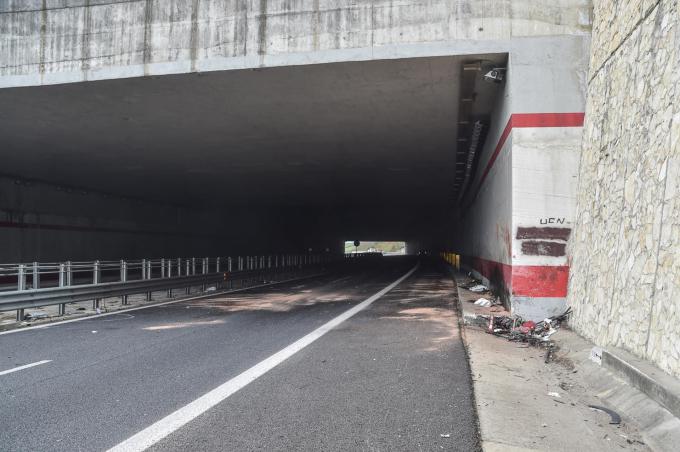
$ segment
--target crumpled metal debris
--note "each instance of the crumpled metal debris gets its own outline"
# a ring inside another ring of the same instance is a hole
[[[507,339],[516,342],[525,342],[534,345],[549,343],[550,337],[558,331],[562,323],[567,319],[571,312],[571,308],[568,308],[564,313],[547,318],[540,322],[524,321],[520,316],[490,316],[488,325],[487,332]]]

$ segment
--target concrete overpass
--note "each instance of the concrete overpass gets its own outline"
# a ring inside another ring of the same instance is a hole
[[[216,249],[264,251],[339,248],[342,239],[406,239],[410,249],[451,250],[462,256],[463,262],[497,287],[518,312],[539,316],[564,308],[567,273],[564,245],[572,222],[590,28],[589,2],[574,0],[553,3],[488,1],[210,1],[64,1],[5,2],[0,11],[0,132],[4,140],[2,212],[4,216],[2,238],[8,261],[110,258],[176,254],[205,254]],[[496,67],[503,68],[504,83],[485,83],[483,74]]]
[[[132,259],[143,276],[142,265],[164,265],[169,257],[255,255],[285,257],[290,272],[311,248],[317,263],[342,251],[343,240],[405,240],[411,253],[424,250],[441,255],[491,284],[513,313],[538,320],[572,306],[571,324],[577,332],[618,357],[620,348],[661,368],[664,377],[680,376],[678,277],[679,175],[677,1],[592,3],[584,0],[115,0],[5,0],[0,5],[0,263]],[[146,399],[152,419],[172,423],[167,414],[226,380],[241,378],[291,341],[312,334],[327,320],[339,340],[322,340],[244,392],[244,399],[219,399],[222,409],[156,440],[159,448],[183,448],[204,440],[219,425],[238,425],[238,449],[264,448],[281,440],[281,432],[258,424],[257,414],[272,408],[268,423],[290,433],[300,418],[310,424],[334,416],[357,380],[362,388],[338,424],[320,427],[337,447],[373,447],[376,431],[387,448],[441,447],[448,428],[461,448],[477,448],[469,370],[456,328],[451,282],[433,262],[412,272],[412,260],[395,260],[318,277],[211,299],[171,300],[167,306],[135,307],[130,317],[112,314],[58,328],[3,337],[4,349],[21,349],[36,363],[26,366],[0,356],[0,376],[9,382],[11,410],[1,413],[0,444],[42,446],[45,441],[21,430],[39,414],[55,446],[64,426],[88,425],[68,446],[98,448],[125,445],[154,426],[129,418],[129,408]],[[74,381],[93,393],[127,368],[128,392],[116,381],[111,392],[121,404],[106,420],[91,406],[72,419],[62,415],[82,399]],[[284,448],[324,449],[324,435],[286,436]],[[376,424],[377,414],[394,409],[388,388],[402,385],[406,396],[391,423]],[[237,435],[211,435],[207,448],[218,448]],[[104,331],[108,335],[89,349],[80,338]],[[148,395],[167,387],[177,398],[159,401]],[[263,398],[266,392],[299,384],[299,390]],[[367,428],[359,442],[345,442],[357,432],[356,421]],[[495,68],[504,80],[490,84],[483,75]],[[377,356],[397,359],[373,368],[365,366]],[[176,370],[192,376],[197,385],[188,390]],[[340,358],[329,370],[318,370],[329,354]],[[149,379],[139,383],[139,365],[147,362]],[[428,387],[456,397],[432,399]],[[64,392],[59,404],[51,404],[55,388]],[[392,435],[391,425],[403,426],[404,437]],[[174,330],[167,341],[150,336]],[[45,417],[56,409],[59,425]],[[96,367],[102,355],[111,367]],[[123,327],[105,323],[131,320]],[[41,392],[25,391],[37,382]],[[148,446],[144,436],[135,451]]]

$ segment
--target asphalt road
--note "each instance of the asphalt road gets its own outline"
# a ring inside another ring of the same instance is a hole
[[[84,450],[108,450],[178,410],[185,412],[195,401],[257,365],[383,289],[411,269],[416,261],[400,258],[384,258],[384,263],[318,278],[205,299],[187,301],[0,336],[0,451]],[[151,448],[155,450],[475,450],[479,448],[469,369],[458,329],[452,284],[433,264],[423,263],[411,277],[377,300],[243,387],[184,424],[171,428]],[[50,361],[14,371],[18,366]]]

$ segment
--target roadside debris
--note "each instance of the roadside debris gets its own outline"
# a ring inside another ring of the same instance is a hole
[[[475,305],[484,307],[488,307],[492,305],[493,304],[492,301],[489,300],[485,298],[479,298],[478,300],[474,302]]]
[[[450,434],[440,434],[440,437],[445,438],[450,438]]]
[[[602,411],[610,416],[610,420],[609,424],[617,425],[621,423],[621,418],[619,414],[612,410],[605,407],[594,405],[588,405],[588,407],[594,410]]]
[[[552,357],[553,351],[553,346],[551,343],[547,348],[544,362],[547,364],[549,363]]]
[[[555,392],[548,392],[548,396],[555,397],[555,398],[559,398],[561,397],[559,393]]]
[[[33,311],[28,313],[24,315],[24,320],[32,320],[45,318],[49,317],[47,313],[43,311]]]
[[[485,285],[481,284],[478,284],[468,288],[469,291],[477,293],[487,292],[489,290],[488,289]]]
[[[562,322],[566,320],[571,312],[571,308],[569,308],[562,314],[548,318],[540,322],[524,321],[520,316],[489,316],[487,332],[507,339],[516,342],[526,342],[532,345],[544,344],[550,347],[550,337],[558,331]],[[550,360],[550,355],[546,355],[546,362]]]

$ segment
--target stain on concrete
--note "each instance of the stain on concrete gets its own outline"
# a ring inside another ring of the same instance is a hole
[[[518,240],[531,239],[563,240],[568,240],[571,232],[571,228],[545,227],[518,227],[516,237]]]
[[[266,33],[267,27],[267,0],[260,0],[260,13],[258,27],[258,55],[262,56],[266,54],[267,50],[267,37]]]
[[[521,245],[521,250],[523,254],[537,256],[551,256],[555,257],[564,256],[566,253],[566,243],[551,242],[545,241],[524,241]]]
[[[190,50],[191,72],[196,72],[196,65],[198,46],[198,10],[200,6],[200,0],[193,0],[191,18]]]

